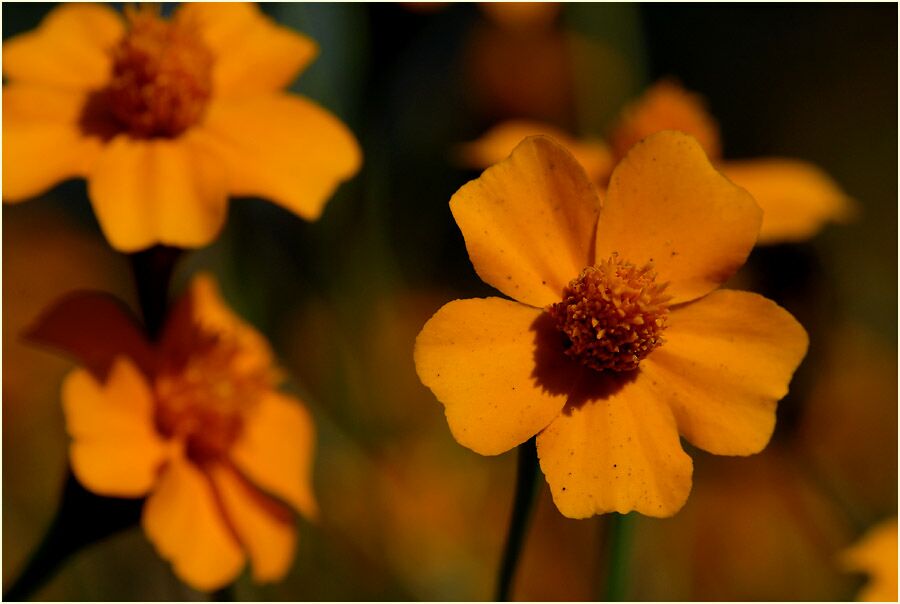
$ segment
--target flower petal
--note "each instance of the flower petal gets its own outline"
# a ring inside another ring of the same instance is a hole
[[[54,185],[67,179],[86,176],[102,147],[101,138],[84,131],[80,121],[88,101],[88,92],[62,90],[28,84],[10,84],[3,88],[3,200],[9,202],[21,201],[42,193]]]
[[[84,90],[100,88],[107,83],[111,69],[110,50],[120,39],[124,33],[124,25],[118,14],[108,7],[100,4],[62,4],[52,10],[35,30],[19,35],[3,43],[3,76],[11,81],[45,84],[57,87]]]
[[[715,454],[726,455],[746,455],[758,452],[766,446],[774,428],[776,404],[787,392],[792,375],[805,355],[808,343],[806,332],[790,314],[770,300],[748,292],[721,290],[693,303],[672,310],[664,337],[666,342],[642,362],[641,380],[649,380],[656,396],[668,403],[676,418],[680,432],[694,445]]]
[[[245,373],[268,368],[274,363],[274,356],[266,339],[252,326],[232,311],[224,301],[213,277],[206,273],[198,273],[191,281],[187,291],[170,310],[161,340],[160,346],[166,355],[176,357],[183,351],[189,351],[196,342],[196,327],[201,327],[205,332],[214,334],[223,339],[237,343],[238,352],[231,362],[231,367],[240,373]]]
[[[224,223],[227,206],[226,176],[224,166],[187,135],[177,139],[136,140],[123,135],[113,139],[98,158],[89,180],[89,194],[100,225],[111,245],[120,251],[131,252],[159,244],[190,248],[204,246],[213,240]]]
[[[68,294],[56,302],[42,313],[33,325],[24,333],[24,337],[33,342],[49,346],[70,354],[96,377],[104,380],[117,356],[126,356],[146,375],[151,375],[154,362],[154,352],[146,340],[139,323],[125,304],[111,295],[99,292],[81,291]]]
[[[215,102],[210,106],[201,134],[205,143],[227,166],[230,192],[235,195],[258,196],[270,199],[307,220],[318,218],[328,200],[341,182],[350,178],[358,171],[361,163],[361,152],[355,138],[343,123],[311,101],[297,96],[280,94]]]
[[[706,109],[703,99],[698,95],[687,91],[674,81],[666,79],[658,82],[651,87],[639,98],[624,109],[610,135],[611,146],[616,157],[621,158],[625,157],[633,146],[652,134],[666,130],[676,130],[692,136],[699,142],[708,157],[714,160],[720,156],[721,151],[718,125]]]
[[[209,472],[230,523],[247,552],[251,561],[254,582],[267,582],[281,579],[289,570],[294,554],[297,539],[294,519],[290,510],[262,494],[230,467],[218,464]]]
[[[719,170],[737,185],[746,189],[754,198],[763,210],[763,218],[758,244],[768,244],[804,240],[813,236],[828,222],[845,222],[855,214],[855,204],[826,173],[816,166],[807,162],[790,159],[769,158],[753,160],[725,162],[718,166]]]
[[[254,484],[275,496],[282,499],[308,518],[316,518],[317,506],[312,490],[312,474],[315,431],[312,419],[308,411],[297,399],[275,392],[270,392],[260,400],[247,419],[243,432],[232,448],[230,455],[233,462]]]
[[[460,158],[465,165],[474,168],[484,169],[507,158],[515,147],[524,139],[530,136],[544,135],[554,139],[568,149],[585,170],[588,176],[595,182],[603,181],[608,177],[613,167],[611,154],[607,146],[598,140],[590,140],[578,141],[551,125],[523,120],[510,120],[494,126],[478,140],[460,146]]]
[[[592,261],[591,244],[600,202],[596,191],[581,166],[567,150],[547,137],[537,136],[522,141],[507,159],[485,171],[479,178],[468,183],[456,192],[450,202],[451,211],[464,237],[470,258],[481,279],[516,300],[539,308],[560,300],[562,289]]]
[[[657,133],[635,147],[613,172],[598,224],[596,242],[596,260],[601,261],[616,253],[623,259],[638,266],[652,260],[661,281],[668,281],[673,304],[694,299],[711,291],[733,274],[745,261],[755,242],[763,214],[748,192],[735,186],[712,167],[700,146],[692,137],[673,131]]]
[[[547,320],[547,315],[526,305],[498,298],[455,300],[444,306],[426,323],[416,341],[415,350],[416,369],[422,382],[431,389],[443,405],[451,431],[459,443],[483,455],[495,455],[506,451],[527,440],[550,423],[566,402],[568,389],[582,369],[564,355],[562,338]]]
[[[897,519],[884,521],[869,530],[861,540],[843,553],[841,559],[843,566],[849,570],[863,572],[870,575],[870,580],[858,595],[857,601],[872,601],[889,602],[898,600],[898,526]]]
[[[167,454],[166,444],[155,431],[154,416],[154,403],[149,386],[135,366],[123,356],[113,365],[106,383],[100,383],[87,371],[78,369],[68,375],[61,390],[67,430],[73,440],[70,451],[70,456],[74,474],[85,487],[98,494],[117,497],[139,497],[145,495],[156,481],[157,473]]]
[[[629,381],[629,377],[588,372],[576,388],[563,411],[537,438],[537,448],[541,467],[548,481],[554,501],[562,514],[571,518],[584,518],[608,512],[626,513],[633,510],[649,516],[666,517],[675,514],[685,503],[691,488],[692,461],[681,448],[675,421],[671,412],[640,379]]]
[[[318,53],[318,46],[313,40],[290,29],[279,25],[263,14],[255,3],[234,3],[204,2],[184,4],[178,11],[177,18],[190,20],[198,24],[205,43],[215,56],[213,75],[214,88],[217,96],[236,96],[277,91],[288,86],[307,65],[313,61]]]
[[[198,590],[211,591],[227,585],[237,577],[245,563],[245,555],[226,522],[209,479],[195,466],[179,455],[172,458],[163,473],[156,488],[148,498],[143,509],[142,526],[148,538],[156,548],[161,557],[172,563],[175,574],[184,582]]]

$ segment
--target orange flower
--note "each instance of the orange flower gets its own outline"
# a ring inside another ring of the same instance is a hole
[[[885,521],[871,529],[860,542],[844,552],[843,561],[846,569],[867,573],[871,578],[869,584],[859,593],[858,601],[897,601],[898,595],[898,528],[897,519]]]
[[[54,9],[37,29],[3,43],[3,74],[8,82],[3,91],[3,199],[15,203],[39,194],[60,181],[76,177],[87,178],[89,195],[101,228],[112,246],[127,253],[159,243],[182,247],[199,247],[211,242],[224,224],[228,195],[267,197],[305,219],[316,219],[339,183],[357,172],[362,158],[355,138],[340,121],[310,100],[280,91],[314,59],[318,49],[313,41],[269,20],[254,5],[201,3],[182,5],[168,22],[146,6],[126,12],[125,22],[107,6],[67,4]]]
[[[234,581],[249,557],[256,581],[273,581],[285,575],[292,561],[296,538],[292,509],[312,518],[317,510],[310,484],[314,430],[310,415],[298,401],[275,390],[280,376],[273,366],[272,352],[263,337],[224,306],[210,277],[197,277],[172,312],[158,344],[147,343],[132,318],[114,299],[95,293],[72,294],[43,315],[30,334],[31,339],[63,349],[77,357],[85,367],[73,371],[64,382],[62,395],[67,429],[72,438],[70,457],[73,473],[84,486],[97,494],[115,497],[147,497],[142,516],[143,529],[162,557],[170,561],[177,576],[196,589],[213,590]]]
[[[807,334],[791,315],[761,295],[715,289],[742,265],[755,240],[762,214],[750,196],[716,172],[695,140],[677,132],[661,132],[638,144],[615,169],[602,208],[596,189],[571,154],[547,137],[526,138],[507,159],[460,189],[449,203],[479,277],[516,301],[494,298],[452,301],[437,312],[419,334],[414,352],[418,375],[444,405],[450,429],[458,442],[483,455],[501,454],[537,434],[537,450],[557,507],[566,517],[581,518],[604,512],[636,510],[651,516],[672,516],[684,503],[690,490],[692,463],[680,446],[679,433],[696,446],[719,455],[748,455],[762,450],[773,432],[776,407],[807,348]]]
[[[526,135],[545,134],[562,141],[583,164],[596,183],[605,185],[612,169],[627,153],[632,146],[653,133],[663,130],[678,130],[694,136],[719,170],[736,184],[747,189],[764,211],[758,244],[771,244],[808,239],[814,235],[828,222],[845,222],[855,213],[854,203],[827,174],[812,164],[794,159],[774,158],[734,161],[722,161],[718,126],[706,110],[701,97],[686,91],[673,81],[663,80],[647,90],[643,96],[624,109],[610,133],[610,156],[604,168],[594,160],[587,162],[583,156],[587,146],[603,149],[597,141],[574,142],[568,137],[561,138],[552,126],[532,122],[525,127],[516,121],[498,125],[478,140],[467,145],[464,157],[468,165],[483,168],[499,161]]]

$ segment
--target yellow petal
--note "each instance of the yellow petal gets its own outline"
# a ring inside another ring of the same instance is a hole
[[[896,519],[883,522],[870,530],[861,541],[846,551],[842,557],[843,566],[849,570],[859,571],[870,575],[870,581],[858,595],[857,601],[897,601],[898,593],[898,524]]]
[[[116,357],[125,355],[146,375],[151,375],[154,362],[154,353],[147,341],[137,320],[122,302],[110,295],[103,293],[86,291],[67,294],[43,312],[23,335],[31,342],[52,347],[71,355],[97,378],[104,380]]]
[[[214,278],[208,273],[199,273],[191,280],[188,290],[176,303],[170,311],[160,342],[160,346],[164,354],[177,354],[195,344],[196,330],[199,325],[206,333],[214,334],[223,339],[237,344],[236,356],[231,361],[231,368],[241,373],[264,369],[272,365],[274,361],[273,353],[266,339],[252,326],[232,311],[222,298]]]
[[[768,442],[774,428],[776,403],[786,395],[791,377],[806,353],[808,342],[806,332],[789,313],[771,301],[754,293],[721,290],[693,303],[672,310],[664,337],[666,342],[642,362],[641,379],[649,380],[655,395],[669,404],[677,420],[680,432],[693,444],[712,453],[724,455],[746,455],[759,452]]]
[[[855,204],[826,173],[816,166],[807,162],[790,159],[769,158],[754,160],[725,162],[718,166],[719,170],[737,185],[746,189],[755,199],[763,211],[763,219],[758,244],[770,244],[805,240],[813,236],[828,222],[845,222],[855,215]]]
[[[288,503],[308,518],[316,518],[317,506],[312,490],[312,475],[315,432],[313,421],[308,411],[297,399],[275,392],[270,392],[260,400],[247,418],[243,432],[231,450],[230,456],[239,469],[257,486]]]
[[[419,377],[443,405],[451,431],[459,443],[483,455],[495,455],[506,451],[525,441],[549,424],[564,405],[568,391],[580,369],[564,355],[562,339],[542,312],[518,303],[498,298],[453,301],[441,308],[424,326],[415,343],[415,362]]]
[[[537,438],[537,448],[541,467],[549,483],[554,502],[562,514],[571,518],[584,518],[603,513],[636,511],[649,516],[664,517],[674,515],[685,503],[691,488],[692,461],[681,448],[675,421],[669,408],[640,379],[589,372],[575,390],[562,412]]]
[[[226,523],[209,478],[190,462],[180,456],[174,456],[164,470],[157,487],[146,501],[142,516],[142,527],[162,558],[170,562],[176,575],[190,586],[198,590],[211,591],[222,587],[233,581],[244,567],[245,557],[236,539]]]
[[[530,136],[544,135],[554,139],[569,150],[591,179],[596,183],[605,180],[613,168],[611,152],[600,140],[590,140],[578,141],[551,125],[523,120],[510,120],[493,127],[478,140],[462,145],[460,149],[460,158],[465,165],[474,168],[484,169],[507,158],[515,147],[524,139]]]
[[[688,92],[673,80],[662,80],[651,87],[638,99],[624,109],[610,136],[610,143],[616,157],[623,158],[636,143],[657,132],[667,130],[676,130],[692,136],[699,142],[708,157],[715,161],[721,154],[718,126],[715,121],[708,113],[702,98],[698,95]]]
[[[110,50],[120,39],[124,33],[124,26],[118,14],[107,6],[96,4],[62,4],[51,11],[36,30],[19,35],[3,43],[3,76],[11,81],[44,84],[56,87],[82,90],[97,89],[106,84],[111,70]]]
[[[210,474],[230,523],[247,552],[251,562],[254,582],[268,582],[280,579],[287,573],[293,559],[296,543],[296,531],[294,519],[290,510],[263,495],[230,467],[218,465],[211,469]]]
[[[188,20],[197,24],[205,43],[214,55],[213,84],[217,96],[242,96],[275,91],[288,86],[307,65],[313,61],[318,53],[318,47],[314,41],[290,29],[279,25],[263,14],[259,7],[252,3],[234,3],[204,2],[184,4],[178,9],[177,18]]]
[[[597,193],[583,169],[568,151],[547,137],[532,137],[521,142],[507,159],[487,170],[477,179],[466,184],[455,193],[450,203],[451,211],[464,236],[470,259],[481,279],[516,300],[537,307],[542,307],[559,300],[564,287],[592,262],[591,243],[600,203]]]
[[[361,162],[361,151],[352,133],[334,116],[307,99],[285,94],[215,102],[210,107],[201,134],[204,142],[227,166],[230,192],[235,195],[258,196],[269,199],[308,220],[316,220],[340,183],[352,177],[359,169]]]
[[[196,144],[190,135],[171,140],[166,139],[136,140],[122,134],[113,139],[98,158],[89,179],[89,194],[101,228],[112,246],[121,252],[132,252],[158,244],[192,248],[206,245],[216,237],[226,219],[227,195],[225,168],[215,157]]]
[[[74,474],[87,489],[102,495],[117,497],[139,497],[146,494],[156,481],[157,473],[166,456],[166,445],[155,430],[153,397],[148,384],[132,363],[124,357],[120,357],[113,366],[106,383],[100,383],[85,370],[77,369],[67,376],[62,389],[62,398],[67,430],[73,440],[70,451],[70,456]]]
[[[601,261],[616,253],[624,260],[640,266],[649,261],[653,262],[660,282],[670,282],[668,293],[673,296],[673,304],[694,299],[711,291],[733,274],[745,261],[755,242],[763,214],[748,192],[735,186],[714,169],[695,140],[685,134],[669,131],[655,134],[633,148],[613,173],[598,223],[596,242],[596,259]]]
[[[102,138],[86,131],[80,121],[88,100],[88,92],[64,90],[29,84],[12,84],[3,87],[3,200],[9,202],[21,201],[42,193],[54,185],[67,179],[86,176],[102,147]]]

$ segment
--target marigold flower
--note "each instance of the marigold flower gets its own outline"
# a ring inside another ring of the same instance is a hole
[[[265,197],[306,219],[316,219],[339,183],[356,173],[362,160],[356,139],[338,119],[308,99],[281,91],[316,57],[316,43],[269,20],[252,4],[197,3],[180,6],[171,20],[163,20],[155,9],[145,6],[127,11],[125,20],[107,6],[68,4],[55,8],[36,29],[3,43],[3,74],[8,83],[3,90],[3,197],[6,202],[21,202],[68,178],[87,178],[89,195],[102,230],[113,247],[129,253],[158,243],[181,247],[206,246],[221,229],[226,215],[228,195]]]
[[[897,519],[885,521],[871,529],[858,543],[843,553],[843,565],[849,570],[864,572],[870,576],[870,581],[858,596],[858,601],[897,601],[898,595],[898,528]]]
[[[706,109],[701,97],[687,91],[671,80],[663,80],[648,89],[645,94],[623,110],[610,132],[608,149],[597,141],[576,141],[566,135],[560,136],[556,128],[535,122],[524,124],[517,121],[505,122],[495,127],[479,139],[465,146],[463,158],[467,165],[484,168],[505,158],[513,147],[527,135],[544,134],[555,138],[568,147],[597,183],[605,185],[613,168],[627,153],[632,146],[653,133],[664,130],[676,130],[692,135],[721,172],[736,184],[748,190],[763,210],[763,219],[758,244],[771,244],[804,240],[814,236],[827,222],[845,222],[853,216],[856,205],[825,172],[811,163],[788,158],[764,158],[748,160],[722,160],[718,125]],[[609,157],[602,164],[585,152],[596,156],[602,148]]]
[[[193,281],[187,294],[175,305],[158,344],[147,343],[129,314],[112,298],[89,292],[70,295],[44,314],[29,334],[31,339],[70,352],[84,365],[67,376],[61,391],[67,429],[72,439],[69,456],[74,474],[86,488],[98,494],[115,497],[146,497],[141,520],[147,537],[183,581],[197,589],[212,590],[234,581],[249,557],[255,581],[275,581],[288,571],[297,539],[291,508],[310,518],[316,516],[316,504],[310,487],[314,428],[309,414],[297,400],[276,391],[280,375],[273,367],[272,352],[263,337],[224,306],[210,277],[200,276]]]
[[[709,163],[697,141],[681,133],[661,132],[638,144],[614,170],[602,208],[597,191],[572,155],[548,137],[528,137],[506,159],[460,189],[449,202],[476,271],[483,280],[515,300],[493,298],[452,301],[439,310],[424,327],[416,340],[415,359],[419,377],[444,406],[450,429],[458,442],[482,455],[500,454],[537,435],[537,451],[557,507],[566,517],[581,518],[600,513],[637,511],[652,516],[671,516],[683,505],[691,488],[692,462],[680,446],[679,433],[696,446],[719,455],[746,455],[761,451],[773,433],[776,407],[807,348],[807,334],[790,314],[766,298],[747,292],[714,290],[743,264],[756,239],[762,213],[749,194],[722,177]]]

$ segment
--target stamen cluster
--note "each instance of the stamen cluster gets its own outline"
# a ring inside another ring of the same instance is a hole
[[[664,342],[662,334],[666,326],[670,296],[663,294],[668,284],[657,284],[655,271],[650,263],[640,268],[623,261],[614,255],[606,261],[584,269],[579,277],[571,281],[564,291],[562,301],[551,305],[547,311],[554,320],[556,327],[565,334],[568,340],[565,353],[595,370],[630,371],[636,369],[641,361]]]
[[[163,20],[155,9],[142,7],[128,11],[129,30],[120,43],[112,51],[113,64],[111,81],[105,92],[111,113],[135,136],[145,138],[158,137],[173,137],[199,122],[212,92],[212,76],[213,56],[201,39],[195,27],[183,19]]]

